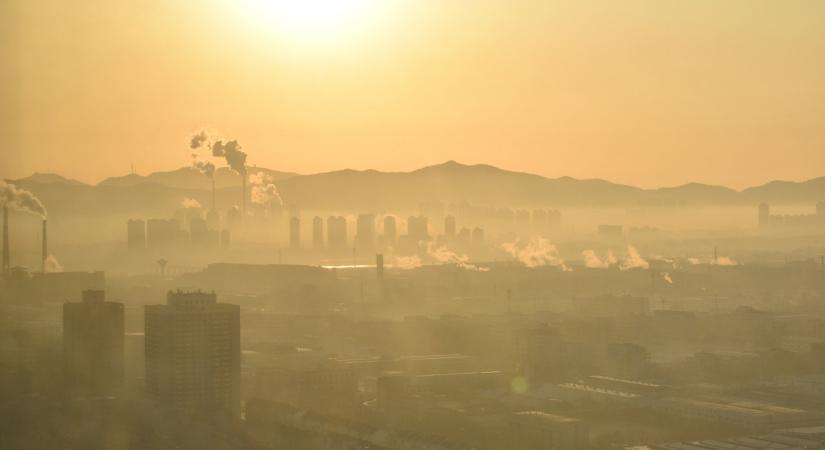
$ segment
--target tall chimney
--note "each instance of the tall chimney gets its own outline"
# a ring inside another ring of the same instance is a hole
[[[2,273],[5,277],[9,274],[10,268],[10,255],[9,238],[8,215],[9,214],[8,207],[4,205],[3,208],[3,243],[2,266]]]
[[[46,263],[48,256],[47,230],[47,220],[44,218],[42,221],[42,272],[46,274]]]

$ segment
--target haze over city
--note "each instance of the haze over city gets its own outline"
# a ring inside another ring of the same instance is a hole
[[[87,1],[10,0],[0,3],[0,386],[0,450],[736,450],[825,448],[825,76],[825,2],[745,0],[505,1],[323,0]]]

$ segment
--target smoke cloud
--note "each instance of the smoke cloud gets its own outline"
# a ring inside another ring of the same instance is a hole
[[[216,157],[223,157],[229,167],[238,173],[245,176],[247,172],[246,165],[247,154],[243,152],[241,147],[237,140],[226,141],[218,140],[212,146],[212,155]]]
[[[619,266],[621,270],[626,270],[638,268],[641,269],[645,269],[649,268],[649,263],[645,259],[641,257],[638,251],[635,247],[629,245],[627,248],[627,254]]]
[[[526,242],[520,240],[510,243],[501,244],[501,248],[525,266],[531,268],[546,266],[550,266],[557,267],[564,271],[573,271],[560,256],[557,247],[544,237],[535,237]]]
[[[466,270],[485,272],[490,270],[489,268],[476,266],[476,265],[469,263],[469,257],[465,255],[459,255],[444,246],[436,246],[431,243],[427,244],[427,252],[430,257],[440,264],[453,264]]]
[[[181,204],[180,204],[182,208],[191,209],[201,208],[201,203],[196,200],[191,198],[185,197],[181,202]]]
[[[589,268],[596,268],[605,269],[617,263],[616,259],[612,252],[613,251],[608,251],[603,259],[598,256],[594,250],[583,250],[582,255],[584,259],[585,266]]]
[[[205,130],[201,130],[190,137],[190,149],[192,150],[193,166],[203,174],[210,178],[213,178],[215,173],[216,167],[212,162],[206,161],[201,159],[201,152],[211,155],[211,147],[212,147],[210,134]]]
[[[421,259],[417,256],[399,256],[395,257],[392,267],[404,270],[409,270],[421,267],[422,265]]]
[[[740,264],[732,258],[725,256],[720,256],[715,259],[713,258],[703,258],[691,257],[687,258],[688,263],[692,265],[706,264],[710,265],[727,266],[735,266]]]
[[[62,266],[54,255],[49,255],[44,262],[44,268],[46,273],[54,273],[63,272],[64,270],[63,266]]]
[[[4,181],[0,180],[0,204],[7,206],[8,208],[33,214],[45,219],[47,215],[46,209],[40,200],[33,194],[27,190],[18,187]]]
[[[250,194],[252,203],[263,205],[268,207],[275,206],[283,206],[283,202],[275,184],[272,181],[272,177],[261,171],[248,176],[249,182],[251,187]]]

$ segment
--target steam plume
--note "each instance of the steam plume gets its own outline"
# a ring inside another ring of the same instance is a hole
[[[210,156],[212,152],[212,139],[209,133],[205,130],[201,130],[190,137],[190,149],[192,150],[193,166],[209,178],[213,178],[215,173],[215,165],[211,162],[202,160],[199,152],[204,151]]]
[[[673,284],[673,281],[669,273],[667,272],[663,272],[662,275],[663,279],[669,284]]]
[[[52,273],[63,272],[64,270],[63,266],[62,266],[54,255],[49,255],[44,262],[44,273]]]
[[[589,268],[606,268],[617,263],[616,259],[612,252],[613,251],[608,251],[604,259],[599,257],[594,250],[583,250],[582,255],[584,259],[585,266]]]
[[[484,267],[479,267],[473,264],[469,263],[469,257],[465,255],[459,255],[444,246],[436,246],[431,243],[427,244],[427,254],[440,264],[453,264],[466,270],[478,271],[483,272],[489,271],[489,268]]]
[[[283,206],[283,202],[275,184],[272,181],[272,177],[264,172],[260,171],[249,175],[249,182],[251,187],[250,194],[252,203],[267,206],[272,206],[274,205]]]
[[[501,244],[501,248],[525,266],[531,268],[546,266],[550,266],[557,267],[566,272],[572,270],[560,256],[557,247],[544,237],[535,237],[526,242],[520,240],[510,243]]]
[[[201,204],[196,200],[191,198],[185,197],[184,198],[180,204],[182,208],[191,209],[201,208]]]
[[[638,251],[635,247],[629,245],[627,248],[627,254],[619,266],[621,270],[627,270],[637,268],[645,269],[649,268],[649,263],[645,259],[641,257]]]
[[[719,256],[715,258],[704,258],[690,257],[687,259],[688,263],[692,265],[705,264],[723,266],[735,266],[740,264],[732,258],[725,256]]]
[[[0,203],[12,209],[33,214],[45,219],[47,215],[46,209],[40,200],[33,194],[26,190],[0,180]]]

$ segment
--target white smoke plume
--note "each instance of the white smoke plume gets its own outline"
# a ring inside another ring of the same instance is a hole
[[[583,250],[582,255],[584,259],[585,266],[589,268],[598,268],[605,269],[617,263],[616,259],[611,250],[608,251],[604,258],[599,257],[594,250]]]
[[[274,205],[283,206],[283,202],[275,184],[272,181],[272,177],[264,172],[259,170],[259,172],[248,175],[250,186],[250,194],[252,203],[267,206],[272,206]]]
[[[183,208],[190,209],[194,209],[201,208],[201,203],[196,200],[191,198],[185,197],[184,198],[179,205]]]
[[[649,268],[649,263],[645,259],[641,257],[638,251],[635,247],[629,245],[627,248],[627,254],[619,266],[621,270],[627,270],[636,268],[645,269]]]
[[[688,263],[692,265],[706,264],[710,265],[727,266],[735,266],[740,264],[732,258],[725,256],[720,256],[715,259],[711,257],[712,258],[703,258],[691,257],[687,258]]]
[[[412,255],[414,256],[399,256],[395,257],[392,267],[404,270],[409,270],[417,268],[422,266],[421,260],[418,256]]]
[[[673,284],[673,281],[669,273],[667,272],[663,272],[662,275],[663,279],[669,284]]]
[[[62,266],[54,255],[49,255],[44,262],[44,268],[46,273],[54,273],[63,272],[64,270],[63,266]]]
[[[0,205],[6,206],[11,209],[25,212],[33,214],[45,219],[47,215],[46,209],[40,200],[33,194],[27,190],[18,187],[0,179]]]
[[[476,265],[469,263],[469,257],[465,255],[459,255],[444,246],[437,246],[432,243],[428,243],[427,250],[428,255],[440,264],[453,264],[466,270],[484,272],[489,271],[489,268],[476,266]]]
[[[531,268],[546,266],[550,266],[557,267],[566,272],[572,270],[560,256],[557,248],[548,239],[541,237],[535,237],[526,242],[519,240],[509,243],[503,243],[500,247],[525,266]]]

